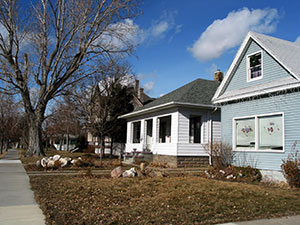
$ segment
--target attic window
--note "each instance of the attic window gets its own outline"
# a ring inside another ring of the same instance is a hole
[[[250,81],[262,78],[262,52],[260,51],[261,52],[257,52],[248,56],[248,81]]]

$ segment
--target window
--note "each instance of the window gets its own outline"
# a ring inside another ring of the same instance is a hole
[[[189,139],[190,143],[201,143],[201,117],[199,116],[191,116],[189,126],[190,124],[189,131]]]
[[[171,116],[165,116],[167,117],[163,117],[159,118],[159,143],[171,143]]]
[[[153,121],[151,118],[150,120],[146,120],[146,144],[151,144],[152,142],[152,135],[153,131],[152,130],[153,125]]]
[[[248,81],[257,79],[262,78],[262,51],[258,52],[248,56]]]
[[[276,151],[279,150],[283,150],[284,137],[283,115],[282,113],[278,113],[271,115],[258,115],[248,118],[234,119],[234,125],[235,123],[234,132],[234,145],[236,150],[272,150]]]
[[[141,127],[141,123],[140,121],[138,122],[134,122],[133,125],[133,143],[140,143]]]
[[[270,116],[258,117],[259,127],[259,149],[283,150],[283,132],[282,115],[277,115],[273,116]]]
[[[255,119],[253,118],[250,118],[246,119],[240,119],[236,120],[236,147],[254,147],[255,145]]]

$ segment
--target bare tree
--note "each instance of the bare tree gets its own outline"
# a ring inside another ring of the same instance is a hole
[[[2,154],[3,149],[4,145],[6,149],[7,150],[9,146],[9,143],[18,142],[21,135],[21,125],[22,119],[20,111],[20,105],[14,101],[13,97],[8,95],[2,94],[0,92],[0,154]]]
[[[139,14],[136,0],[38,0],[36,5],[27,1],[22,3],[20,8],[16,0],[0,0],[0,18],[1,30],[5,30],[0,35],[0,87],[2,91],[20,94],[24,107],[29,128],[29,138],[28,155],[44,155],[41,141],[42,125],[47,105],[50,100],[63,94],[77,82],[94,73],[93,60],[98,60],[106,58],[113,54],[126,54],[131,52],[134,46],[128,34],[136,29],[129,20]],[[30,11],[29,16],[24,15],[25,8]],[[34,102],[32,97],[33,92],[38,95]]]
[[[54,138],[55,139],[59,139],[60,137],[60,142],[61,142],[60,146],[61,148],[65,138],[66,138],[66,150],[69,151],[69,139],[70,135],[78,136],[79,137],[81,129],[82,128],[76,107],[77,107],[75,103],[71,100],[73,99],[66,96],[65,96],[62,101],[58,102],[57,103],[57,104],[53,109],[52,115],[48,117],[46,121],[48,126],[44,126],[45,135],[48,136],[48,135]],[[61,150],[63,149],[58,149]]]

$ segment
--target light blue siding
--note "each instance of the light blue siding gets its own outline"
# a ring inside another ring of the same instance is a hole
[[[239,160],[235,161],[238,163],[244,160],[248,160],[253,165],[260,169],[275,170],[279,170],[283,159],[286,159],[291,151],[292,145],[297,140],[299,144],[297,149],[300,149],[300,92],[294,92],[275,96],[248,101],[244,101],[237,103],[224,105],[221,110],[222,128],[222,140],[232,145],[232,134],[233,118],[246,116],[282,112],[284,113],[284,120],[285,142],[284,146],[285,152],[250,152],[252,151],[244,152],[237,152],[236,157]]]
[[[249,47],[243,56],[243,58],[240,63],[236,71],[224,92],[229,91],[245,88],[251,87],[260,84],[278,80],[284,78],[288,77],[290,76],[288,72],[279,64],[266,52],[264,50],[262,51],[263,57],[263,78],[255,81],[247,82],[247,55],[251,54],[260,50],[261,50],[260,46],[255,43],[257,42],[252,41],[249,46]]]

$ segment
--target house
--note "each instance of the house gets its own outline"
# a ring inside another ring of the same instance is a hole
[[[261,170],[263,175],[270,176],[279,180],[283,180],[281,169],[282,160],[287,158],[292,149],[293,144],[300,139],[300,88],[300,45],[295,43],[253,32],[249,32],[244,40],[233,61],[224,79],[220,85],[213,98],[213,103],[221,106],[222,130],[222,141],[229,143],[235,153],[235,165],[251,165]]]
[[[127,119],[127,138],[125,152],[128,154],[133,153],[139,153],[151,155],[150,160],[159,163],[166,163],[170,166],[175,167],[198,166],[209,163],[209,155],[206,147],[210,142],[220,140],[221,136],[220,111],[218,107],[213,106],[211,100],[220,82],[213,80],[198,79],[177,89],[147,104],[142,107],[120,117]],[[218,71],[215,77],[221,79],[224,75]]]
[[[120,82],[122,86],[123,85],[128,87],[127,90],[131,96],[132,98],[130,102],[133,107],[133,110],[135,110],[154,100],[154,98],[149,97],[144,91],[144,89],[139,87],[139,80],[133,79],[135,78],[131,75],[127,75],[129,76],[124,76]],[[90,149],[91,147],[95,149],[95,153],[100,153],[100,147],[99,138],[94,136],[93,136],[91,132],[87,132],[87,141]],[[125,143],[123,143],[117,142],[119,143],[114,142],[113,144],[112,153],[114,155],[118,155],[122,152],[123,152]],[[111,140],[108,136],[105,139],[105,154],[110,154],[111,152]],[[101,83],[101,81],[95,91],[94,95],[100,95],[103,88],[107,83]]]

